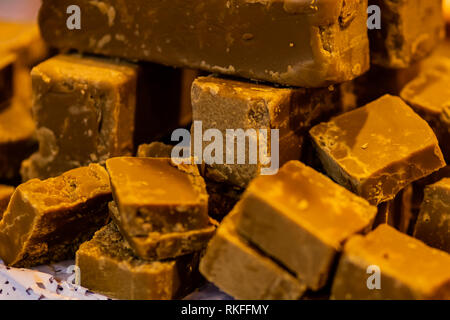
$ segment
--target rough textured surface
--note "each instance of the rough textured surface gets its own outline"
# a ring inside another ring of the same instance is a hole
[[[447,161],[450,161],[450,89],[449,85],[450,79],[450,55],[447,60],[437,59],[433,61],[434,65],[427,68],[416,78],[407,85],[401,92],[401,97],[423,118],[427,121],[434,131],[440,143],[441,148]]]
[[[163,233],[157,232],[151,232],[146,236],[131,236],[127,231],[122,221],[119,211],[115,202],[110,202],[109,207],[110,214],[122,234],[132,248],[135,255],[144,260],[160,260],[177,257],[191,253],[203,250],[214,233],[216,229],[217,223],[211,220],[210,225],[200,229],[187,231]]]
[[[35,125],[29,111],[17,100],[15,100],[4,109],[0,111],[0,179],[5,179],[10,180],[19,177],[20,168],[22,161],[32,154],[36,149],[36,142],[34,138],[35,129]]]
[[[81,284],[85,287],[113,298],[131,300],[163,300],[180,298],[191,290],[198,277],[198,268],[199,254],[188,255],[175,260],[148,262],[137,258],[114,224],[110,223],[95,233],[94,238],[82,244],[76,254],[76,264],[80,268]]]
[[[72,48],[81,51],[141,60],[235,75],[278,83],[304,87],[322,87],[334,83],[350,80],[369,69],[369,48],[366,23],[367,0],[317,0],[312,4],[303,1],[281,0],[258,1],[238,0],[211,0],[207,3],[189,0],[128,1],[112,0],[97,2],[86,0],[45,0],[40,11],[39,22],[44,39],[53,46],[63,49]],[[66,10],[69,5],[78,5],[83,15],[82,30],[68,30],[66,26]]]
[[[15,188],[11,186],[4,185],[0,185],[0,220],[2,219],[4,211],[6,210],[9,203],[11,197],[14,192]]]
[[[109,218],[107,204],[111,199],[111,192],[108,175],[104,168],[96,164],[91,164],[90,166],[71,170],[58,177],[43,181],[36,179],[31,180],[19,186],[13,195],[9,206],[0,223],[0,256],[7,265],[22,267],[28,267],[72,258],[79,244],[90,238],[95,231],[106,223]]]
[[[206,278],[217,286],[223,291],[237,299],[254,300],[268,300],[277,299],[292,300],[300,298],[306,290],[306,286],[275,262],[256,249],[236,233],[236,220],[241,213],[239,203],[228,216],[223,221],[219,227],[216,234],[210,242],[205,255],[202,259],[200,265],[200,271]]]
[[[279,158],[280,166],[287,161],[300,159],[305,132],[313,125],[324,120],[340,111],[339,90],[334,87],[319,89],[298,89],[280,88],[241,81],[237,81],[213,77],[200,77],[194,81],[192,88],[193,121],[202,121],[202,130],[213,129],[219,129],[226,138],[226,129],[256,130],[257,134],[261,129],[266,129],[269,139],[271,129],[279,129]],[[226,159],[229,152],[226,148],[226,142],[224,137],[223,148],[223,164],[214,164],[207,167],[207,176],[219,182],[226,181],[241,188],[246,186],[250,181],[260,173],[263,166],[259,158],[257,164],[251,164],[249,160],[251,142],[255,144],[258,149],[258,136],[252,136],[246,139],[245,152],[245,164],[237,164],[237,152],[235,152],[233,163],[227,163]],[[204,142],[202,151],[211,143]],[[270,142],[267,152],[270,156]]]
[[[133,139],[134,117],[136,102],[137,67],[131,64],[115,62],[110,60],[97,58],[83,57],[76,55],[59,55],[40,64],[32,70],[33,92],[34,96],[33,113],[37,126],[37,135],[40,145],[39,152],[35,153],[24,165],[22,171],[22,176],[25,181],[32,178],[46,178],[56,176],[68,170],[93,163],[102,163],[111,156],[130,155],[133,149]]]
[[[310,288],[315,291],[323,287],[327,281],[336,255],[341,249],[342,244],[353,234],[370,230],[376,214],[376,208],[372,206],[365,200],[353,194],[344,188],[338,185],[325,176],[297,161],[291,161],[281,168],[277,175],[269,176],[261,176],[252,181],[242,198],[242,214],[238,220],[237,231],[252,243],[268,255],[276,259],[293,272]]]
[[[415,237],[423,241],[427,244],[431,246],[450,253],[450,178],[446,178],[438,182],[425,188],[425,196],[424,201],[421,206],[420,213],[417,220],[414,233]]]
[[[345,245],[343,255],[339,263],[332,289],[332,299],[399,299],[403,300],[416,299],[450,299],[450,256],[446,253],[429,247],[416,239],[403,234],[388,226],[384,225],[364,237],[356,236],[350,239]],[[367,279],[371,276],[367,272],[367,268],[373,265],[379,266],[381,274],[381,290],[369,290],[367,286]]]
[[[363,107],[334,118],[330,122],[317,125],[310,132],[322,163],[330,176],[341,185],[369,200],[373,205],[393,199],[400,190],[412,182],[428,175],[446,165],[436,137],[426,122],[422,119],[398,97],[387,95]]]
[[[207,204],[208,198],[204,181],[200,175],[196,165],[175,165],[170,158],[142,158],[120,157],[107,160],[106,165],[110,175],[113,193],[121,217],[123,228],[129,236],[147,236],[153,232],[162,233],[181,232],[201,229],[209,226],[209,219],[207,211]]]
[[[144,157],[165,158],[170,158],[171,156],[172,151],[173,147],[172,145],[167,145],[161,142],[153,142],[149,144],[142,144],[138,147],[137,156],[138,157]]]
[[[444,37],[445,33],[443,16],[442,11],[442,0],[369,0],[369,5],[378,5],[381,10],[381,30],[369,30],[369,34],[372,63],[389,68],[406,68],[415,62],[428,56]]]

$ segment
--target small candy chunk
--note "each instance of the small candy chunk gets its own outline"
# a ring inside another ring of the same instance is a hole
[[[144,157],[165,158],[170,158],[171,156],[173,146],[164,144],[165,143],[159,142],[153,142],[149,144],[143,144],[139,145],[137,153],[137,157]]]
[[[381,98],[363,107],[334,118],[330,122],[317,125],[310,132],[322,163],[328,174],[337,182],[376,205],[384,201],[392,200],[401,189],[412,182],[430,174],[446,165],[436,137],[426,122],[422,119],[398,97],[386,95]]]
[[[196,165],[177,165],[169,158],[142,158],[120,157],[107,160],[106,164],[111,180],[113,195],[118,207],[123,227],[128,236],[147,236],[151,233],[162,233],[182,232],[202,229],[208,227],[210,222],[207,211],[208,198],[204,181],[200,175]]]
[[[398,1],[386,0],[369,0],[369,5],[377,5],[381,11],[381,28],[377,29],[369,30],[369,35],[372,63],[378,65],[388,68],[407,68],[413,63],[422,59],[429,55],[445,36],[445,26],[442,11],[442,0],[410,0],[406,1],[402,0]]]
[[[326,119],[339,112],[339,90],[335,87],[319,89],[301,89],[281,88],[241,81],[237,81],[213,77],[200,77],[195,80],[192,87],[193,121],[201,121],[202,134],[209,129],[220,130],[223,136],[223,150],[222,159],[215,164],[208,165],[206,173],[220,182],[225,181],[239,187],[244,187],[255,177],[260,174],[262,168],[276,164],[273,158],[269,164],[262,163],[260,157],[253,163],[249,162],[252,155],[256,158],[261,150],[259,132],[265,130],[269,141],[266,154],[271,155],[271,144],[278,142],[279,146],[279,166],[290,160],[296,160],[300,159],[305,132],[315,124]],[[245,156],[244,163],[239,163],[238,152],[235,150],[233,159],[228,160],[231,148],[226,145],[236,143],[239,129],[246,131],[252,129],[254,134],[245,139]],[[272,140],[271,129],[279,129],[279,141]],[[212,142],[204,141],[202,151]],[[195,147],[193,156],[199,158],[203,154],[197,154]],[[199,134],[195,125],[193,135]],[[228,130],[234,130],[234,134],[227,135]]]
[[[34,118],[37,124],[37,134],[40,145],[39,152],[35,153],[24,166],[22,171],[24,180],[32,178],[46,178],[56,176],[70,169],[97,162],[102,163],[111,156],[130,155],[133,149],[133,139],[134,117],[136,101],[137,66],[126,63],[115,62],[107,59],[83,57],[76,55],[59,55],[40,64],[32,70],[33,91],[35,96],[33,108]]]
[[[90,239],[95,231],[107,223],[109,218],[107,204],[112,199],[108,174],[104,168],[96,164],[92,164],[88,167],[83,167],[69,171],[58,177],[43,181],[36,179],[31,180],[19,186],[14,193],[3,218],[0,222],[0,256],[7,265],[21,267],[27,267],[59,261],[72,258],[80,243]]]
[[[364,237],[359,235],[352,237],[345,245],[344,250],[337,269],[332,288],[332,299],[346,299],[369,300],[380,299],[384,300],[439,299],[450,299],[450,255],[437,249],[430,248],[420,241],[404,234],[386,225],[382,225]],[[377,280],[368,278],[380,276],[380,288],[376,289]]]
[[[163,300],[181,298],[191,290],[199,279],[198,268],[199,254],[186,255],[175,260],[171,260],[150,262],[141,260],[137,258],[114,224],[110,223],[95,233],[93,239],[82,244],[76,254],[76,264],[80,269],[81,285],[91,290],[113,298],[129,300]]]
[[[19,177],[19,172],[22,161],[35,151],[37,146],[34,136],[35,130],[35,125],[29,111],[24,108],[19,102],[15,100],[4,109],[0,111],[0,179],[4,179],[11,180]]]
[[[442,59],[440,63],[434,62],[434,68],[427,69],[405,87],[401,93],[401,97],[423,118],[427,121],[434,131],[440,143],[440,146],[447,161],[450,161],[450,89],[449,85],[450,79],[450,59],[446,62]]]
[[[211,219],[210,225],[204,228],[190,231],[162,233],[158,232],[151,232],[146,236],[130,236],[125,227],[115,202],[109,202],[109,208],[110,214],[114,221],[125,238],[132,248],[135,255],[144,260],[159,260],[177,257],[191,253],[203,250],[214,233],[216,229],[216,222]]]
[[[237,225],[238,232],[268,255],[276,259],[293,272],[313,290],[318,290],[325,285],[337,254],[341,249],[342,244],[353,234],[370,230],[377,211],[376,207],[372,206],[365,200],[357,196],[335,183],[325,176],[297,161],[291,161],[281,168],[278,174],[270,176],[261,176],[251,182],[242,199],[242,213]]]
[[[0,220],[2,219],[4,211],[6,210],[9,203],[11,197],[14,192],[15,188],[11,186],[1,185],[0,186]]]
[[[205,255],[202,259],[200,265],[200,272],[223,291],[237,299],[250,300],[276,300],[274,299],[292,300],[300,298],[306,290],[306,286],[271,259],[256,249],[240,236],[236,231],[236,221],[241,213],[239,202],[236,206],[223,221],[219,227],[216,234],[210,242]]]
[[[0,56],[0,111],[8,106],[8,102],[12,99],[13,93],[13,69],[14,63],[16,59],[14,55]]]
[[[425,188],[425,197],[421,207],[420,213],[415,226],[414,236],[431,246],[450,253],[450,178],[446,178],[438,182]]]
[[[353,79],[369,69],[369,43],[367,35],[367,0],[363,0],[273,1],[212,0],[207,2],[187,2],[183,0],[162,1],[158,0],[130,0],[126,1],[104,0],[100,3],[84,0],[74,2],[45,0],[42,4],[39,17],[40,29],[44,38],[51,46],[61,49],[75,49],[79,51],[153,62],[168,65],[199,69],[300,87],[323,87]],[[81,31],[67,29],[67,7],[71,4],[77,4],[83,14]]]

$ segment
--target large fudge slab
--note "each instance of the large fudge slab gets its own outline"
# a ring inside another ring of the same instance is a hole
[[[445,166],[445,162],[436,137],[430,126],[399,98],[387,95],[363,107],[337,117],[326,123],[322,123],[314,127],[310,132],[316,148],[326,171],[335,181],[365,198],[374,205],[393,199],[399,191],[412,182],[428,175]]]
[[[95,233],[93,239],[82,244],[76,254],[76,264],[80,269],[81,285],[92,290],[113,298],[129,300],[164,300],[181,298],[193,288],[195,281],[199,281],[198,268],[199,254],[187,255],[175,260],[171,260],[150,262],[141,260],[135,256],[129,246],[112,222]]]
[[[22,172],[24,180],[35,178],[43,179],[56,176],[68,170],[93,163],[103,163],[107,159],[114,156],[130,155],[133,150],[133,134],[136,97],[137,67],[131,64],[116,62],[111,60],[73,55],[59,55],[40,64],[32,70],[32,74],[34,101],[33,110],[34,118],[37,124],[37,134],[40,146],[39,151],[33,155],[24,165]]]
[[[292,300],[300,298],[306,290],[305,284],[300,281],[270,258],[266,256],[240,236],[238,234],[236,230],[236,221],[241,213],[239,203],[236,206],[223,221],[219,227],[216,234],[210,242],[205,254],[200,263],[200,272],[223,291],[237,299],[252,300]]]
[[[97,2],[86,0],[44,0],[39,15],[39,22],[44,39],[52,46],[61,49],[75,49],[79,51],[153,62],[169,65],[199,69],[289,85],[305,87],[322,87],[352,79],[369,69],[369,48],[366,21],[367,0],[319,0],[312,3],[287,0],[261,1],[233,0],[213,0],[206,2],[179,0],[124,1],[112,0]],[[66,23],[69,16],[65,13],[70,5],[78,5],[82,14],[81,29],[68,30]]]
[[[268,255],[274,258],[293,272],[310,288],[315,291],[323,287],[327,282],[337,254],[341,251],[343,243],[353,234],[369,231],[376,215],[377,209],[365,200],[357,196],[335,183],[325,176],[297,161],[291,161],[281,168],[277,175],[269,176],[261,176],[252,181],[243,196],[242,201],[242,212],[237,224],[237,231],[252,243]]]
[[[43,181],[36,179],[31,180],[19,186],[14,193],[9,206],[0,223],[0,257],[7,265],[19,267],[28,267],[55,262],[72,258],[81,243],[89,239],[101,227],[106,224],[109,218],[107,204],[112,199],[108,174],[104,168],[96,164],[92,164],[88,167],[83,167],[69,171],[58,177]]]
[[[406,235],[386,225],[382,225],[372,232],[365,236],[356,236],[350,239],[346,244],[336,272],[332,288],[332,299],[346,299],[369,300],[379,299],[383,300],[438,299],[450,299],[450,255],[442,251],[428,247],[422,242]],[[380,273],[380,289],[368,289],[368,279],[373,273],[373,266],[378,266]]]
[[[397,1],[389,0],[369,0],[369,5],[378,5],[381,11],[381,29],[369,30],[369,34],[372,63],[388,68],[407,68],[412,64],[426,57],[431,53],[444,37],[445,33],[444,22],[442,10],[442,0],[401,0]]]
[[[450,253],[450,178],[445,178],[440,181],[425,188],[425,195],[415,227],[414,236],[431,246]]]

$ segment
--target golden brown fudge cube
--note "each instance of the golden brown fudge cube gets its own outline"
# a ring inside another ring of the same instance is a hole
[[[31,180],[19,186],[14,193],[3,218],[0,222],[0,256],[7,265],[21,267],[28,267],[36,265],[50,263],[72,258],[79,245],[92,237],[93,233],[106,223],[109,218],[107,203],[112,199],[108,175],[105,169],[97,164],[92,164],[88,167],[83,167],[69,171],[58,177],[43,181],[36,179]]]
[[[389,68],[405,68],[429,55],[444,37],[445,31],[442,10],[442,0],[401,0],[397,1],[389,0],[369,0],[369,5],[378,5],[381,11],[381,29],[369,30],[369,34],[372,63]]]
[[[199,254],[186,255],[175,260],[158,261],[150,262],[141,260],[134,255],[131,249],[114,224],[110,223],[95,233],[93,239],[82,244],[76,254],[76,264],[80,269],[81,285],[94,291],[113,298],[131,300],[163,300],[181,298],[192,289],[199,277],[198,268]]]
[[[446,178],[425,188],[425,195],[415,227],[414,236],[431,246],[450,253],[450,178]]]
[[[37,134],[40,146],[39,151],[32,156],[22,171],[25,180],[32,178],[46,178],[56,176],[70,169],[98,162],[102,163],[111,156],[130,155],[133,149],[133,139],[134,117],[136,102],[136,92],[137,66],[105,59],[85,57],[74,55],[59,55],[40,64],[32,70],[32,75],[34,98],[33,112],[37,127]]]
[[[6,210],[9,203],[11,197],[14,192],[15,188],[11,186],[4,185],[0,185],[0,220],[2,219],[4,211]]]
[[[24,108],[18,100],[15,100],[4,109],[0,111],[0,179],[5,179],[10,180],[19,177],[20,168],[22,161],[32,154],[36,149],[36,142],[34,138],[35,129],[35,125],[29,111]]]
[[[130,236],[122,221],[119,211],[115,202],[109,202],[109,208],[110,214],[116,224],[124,237],[132,248],[135,255],[144,260],[160,260],[177,257],[191,253],[203,250],[214,233],[216,229],[216,222],[211,219],[210,225],[204,228],[188,231],[163,233],[157,232],[151,232],[146,236]]]
[[[317,125],[310,132],[322,163],[326,171],[335,181],[368,200],[372,204],[377,204],[393,199],[400,190],[412,182],[430,174],[446,165],[436,137],[429,125],[422,119],[398,97],[386,95],[381,98],[363,107],[337,117],[328,122]]]
[[[406,86],[401,93],[401,97],[423,118],[427,121],[434,131],[439,141],[446,160],[450,161],[450,90],[449,86],[450,78],[450,58],[447,63],[443,62],[439,64],[435,62],[434,68],[428,68]]]
[[[382,225],[364,237],[359,235],[352,238],[345,244],[344,250],[337,269],[332,288],[332,299],[399,299],[403,300],[418,299],[450,299],[450,254],[428,247],[420,241],[404,234],[386,225]],[[376,281],[368,278],[375,274],[376,270],[380,272],[380,289],[371,285],[376,285]]]
[[[242,212],[237,227],[238,232],[268,255],[275,258],[290,270],[310,288],[316,290],[322,288],[326,283],[334,261],[344,242],[353,234],[370,230],[377,210],[366,201],[338,185],[325,176],[297,161],[291,161],[281,168],[278,174],[270,176],[261,176],[251,182],[242,199]]]
[[[181,232],[201,229],[209,226],[209,218],[207,212],[208,197],[203,179],[200,175],[196,165],[177,165],[169,158],[142,158],[120,157],[107,160],[106,165],[110,176],[114,199],[118,207],[123,227],[129,236],[147,236],[153,232],[162,233]]]
[[[225,138],[228,129],[254,130],[255,135],[246,137],[245,154],[245,164],[238,164],[238,156],[236,151],[231,162],[226,157],[231,155],[226,146],[231,138],[224,139],[222,164],[209,164],[207,171],[213,171],[217,181],[227,181],[231,184],[241,187],[245,187],[251,179],[260,174],[262,168],[276,165],[273,161],[265,166],[258,158],[257,163],[250,163],[250,157],[253,143],[259,151],[258,140],[258,134],[261,129],[266,130],[269,142],[271,138],[271,129],[279,129],[279,161],[280,165],[290,160],[299,160],[305,132],[315,124],[338,112],[339,104],[339,90],[333,87],[320,89],[298,89],[281,88],[241,81],[231,80],[213,77],[200,77],[194,81],[192,89],[193,121],[201,121],[202,133],[209,129],[219,129]],[[208,146],[210,142],[204,142],[203,151]],[[267,153],[271,156],[270,144]],[[198,156],[194,149],[194,156]],[[233,137],[234,141],[238,140]]]
[[[52,46],[61,49],[76,49],[80,51],[111,56],[117,56],[133,60],[144,60],[167,65],[192,68],[301,87],[325,87],[331,84],[350,80],[364,73],[369,67],[369,46],[367,34],[367,0],[305,1],[247,1],[211,0],[206,3],[181,0],[166,1],[152,0],[147,1],[137,0],[120,1],[116,0],[103,0],[101,5],[88,0],[75,1],[83,14],[81,31],[69,30],[66,25],[66,8],[75,2],[68,0],[56,1],[44,0],[40,11],[39,22],[43,37]],[[133,23],[129,23],[129,17],[133,17]]]
[[[0,110],[4,109],[8,104],[7,102],[10,101],[13,95],[13,68],[16,57],[13,55],[8,55],[0,57]]]
[[[263,254],[239,235],[236,230],[236,221],[241,213],[241,209],[239,203],[237,205],[223,221],[219,227],[216,234],[210,242],[205,255],[202,259],[200,265],[200,272],[223,291],[237,299],[250,300],[268,300],[275,299],[292,300],[300,298],[306,290],[306,286],[273,260]]]

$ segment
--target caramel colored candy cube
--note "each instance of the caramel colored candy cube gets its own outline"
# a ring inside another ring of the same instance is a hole
[[[351,238],[345,245],[344,250],[337,269],[332,288],[332,299],[353,299],[364,300],[385,299],[389,300],[396,299],[403,300],[420,299],[450,299],[450,255],[442,251],[429,247],[422,242],[406,235],[386,225],[382,225],[364,237],[359,235]],[[379,275],[379,287],[377,288],[377,279]]]
[[[399,98],[386,95],[365,106],[339,116],[326,123],[322,123],[309,130],[324,168],[331,177],[340,184],[376,205],[393,199],[399,191],[412,182],[428,175],[446,165],[436,137],[430,126]]]
[[[344,242],[355,233],[369,231],[376,215],[377,209],[365,200],[357,196],[335,183],[325,176],[297,161],[292,161],[284,165],[276,175],[258,177],[252,181],[243,196],[242,201],[242,212],[237,224],[237,231],[269,256],[273,257],[294,273],[311,289],[318,290],[326,284],[336,256],[341,250]]]

